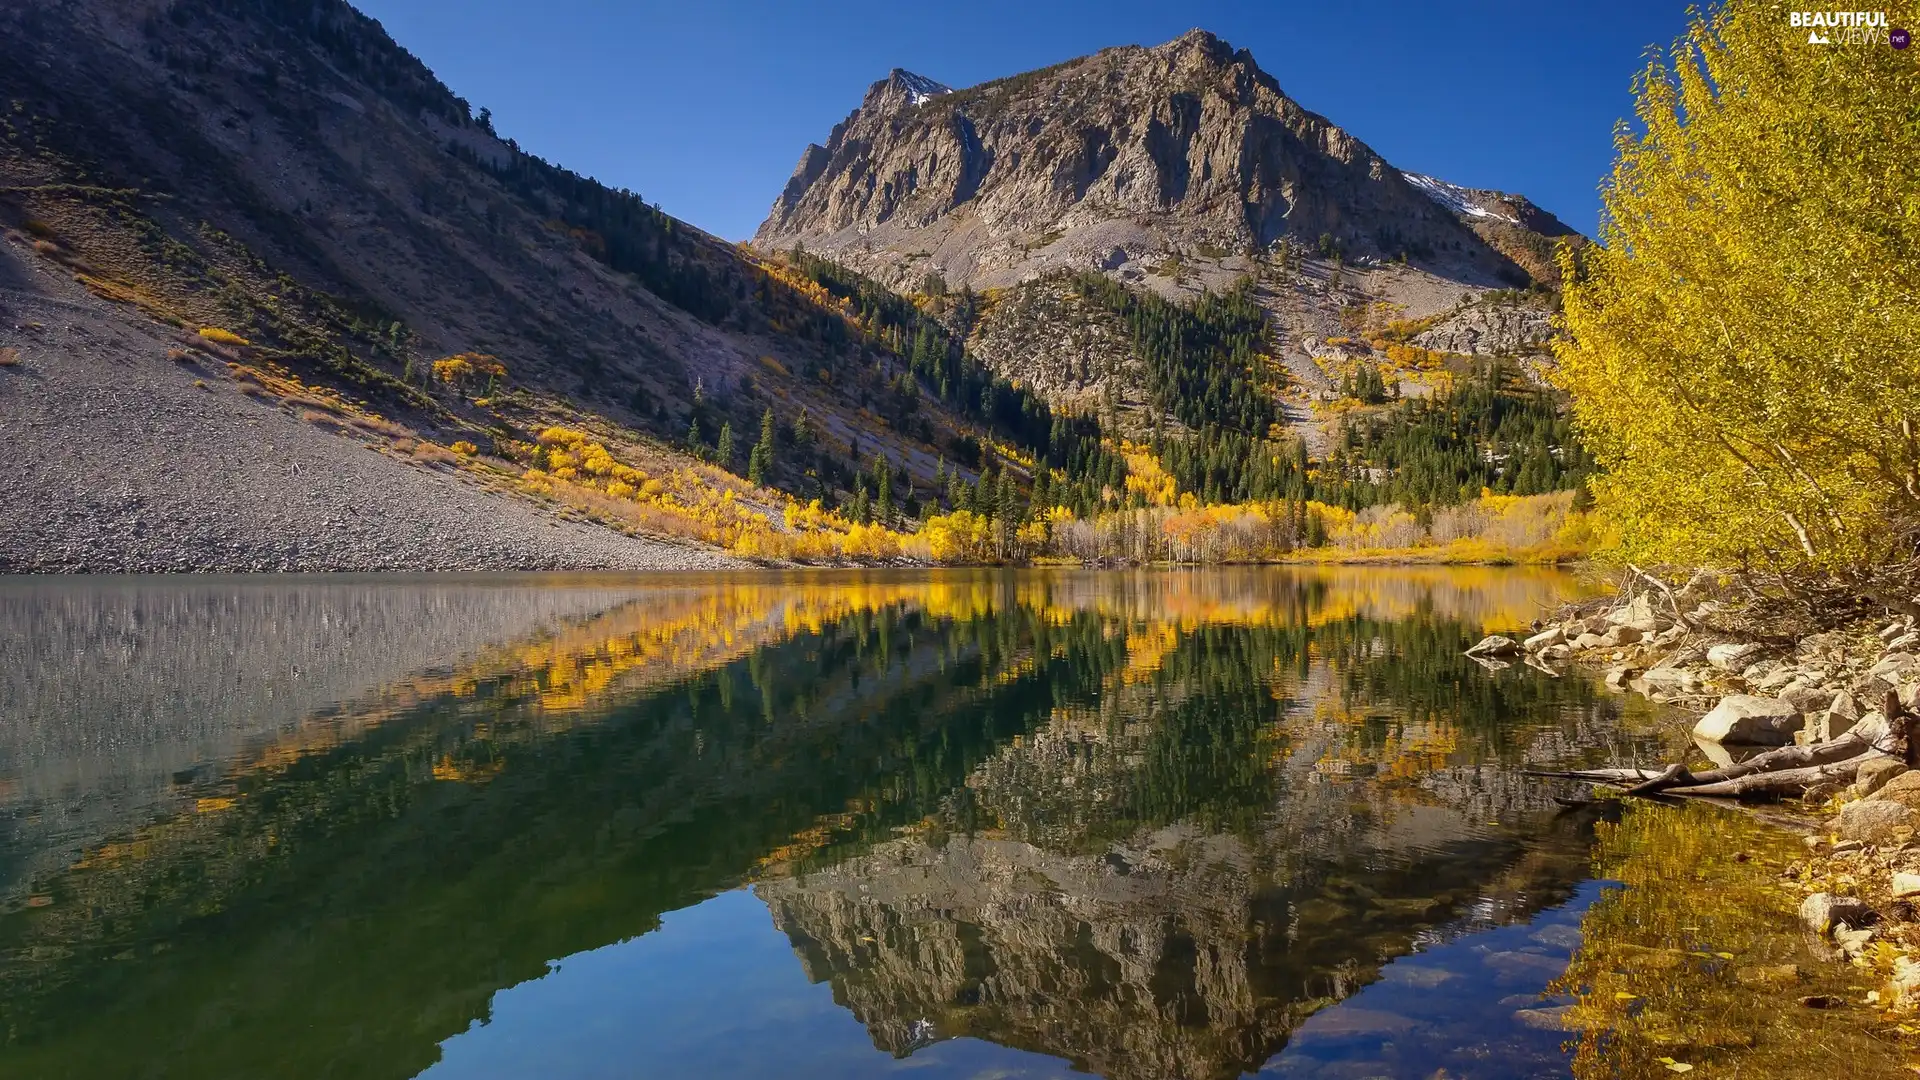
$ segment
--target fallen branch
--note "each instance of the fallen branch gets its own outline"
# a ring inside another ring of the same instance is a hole
[[[1608,768],[1551,772],[1531,772],[1527,775],[1555,777],[1623,787],[1627,796],[1678,795],[1709,797],[1792,796],[1853,781],[1864,764],[1882,759],[1911,765],[1912,729],[1917,717],[1905,710],[1896,694],[1888,692],[1880,713],[1865,718],[1840,737],[1815,744],[1780,747],[1759,754],[1743,762],[1697,773],[1678,763],[1661,768]]]
[[[1875,752],[1839,761],[1804,768],[1752,773],[1721,782],[1666,789],[1664,793],[1669,795],[1735,797],[1760,795],[1783,796],[1801,795],[1822,787],[1852,783],[1861,767],[1868,762],[1877,759],[1894,760],[1891,756]]]

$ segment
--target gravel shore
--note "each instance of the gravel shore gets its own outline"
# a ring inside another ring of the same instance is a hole
[[[172,362],[160,330],[84,293],[70,301],[0,283],[0,346],[17,350],[18,363],[0,368],[0,440],[7,462],[0,470],[0,572],[584,570],[711,570],[746,566],[719,552],[631,537],[589,522],[563,518],[535,503],[494,491],[453,467],[428,465],[378,451],[368,442],[323,430],[240,392],[217,364]]]

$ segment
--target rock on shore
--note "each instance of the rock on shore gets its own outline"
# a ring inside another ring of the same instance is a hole
[[[1575,660],[1605,665],[1607,686],[1705,712],[1692,730],[1700,749],[1724,766],[1745,748],[1828,742],[1870,722],[1884,730],[1890,707],[1905,715],[1920,712],[1920,624],[1908,616],[1806,636],[1789,645],[1767,644],[1720,628],[1727,607],[1686,587],[1667,593],[1649,589],[1600,613],[1568,614],[1521,641],[1527,663],[1548,667]],[[1807,842],[1809,857],[1789,871],[1791,883],[1805,892],[1799,916],[1832,957],[1877,972],[1884,981],[1861,1002],[1904,1017],[1920,1012],[1920,774],[1895,755],[1876,753],[1851,779],[1811,786],[1802,805],[1812,811],[1818,799],[1837,798]]]

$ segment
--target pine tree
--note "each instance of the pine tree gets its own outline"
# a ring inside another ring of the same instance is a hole
[[[749,471],[749,479],[756,484],[763,484],[772,467],[776,451],[776,427],[774,412],[770,408],[764,411],[761,423],[759,440],[750,452]]]
[[[724,468],[731,469],[734,455],[733,435],[730,422],[723,422],[717,444],[717,461]]]
[[[874,463],[874,471],[876,479],[875,514],[879,524],[891,526],[893,506],[892,497],[892,470],[883,457],[876,456]]]

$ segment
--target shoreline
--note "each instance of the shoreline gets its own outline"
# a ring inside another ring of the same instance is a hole
[[[1728,766],[1770,746],[1823,745],[1850,732],[1893,729],[1920,710],[1920,622],[1907,615],[1861,618],[1838,627],[1802,634],[1779,622],[1732,626],[1745,612],[1690,585],[1663,596],[1645,590],[1572,605],[1539,622],[1525,642],[1474,646],[1485,663],[1525,662],[1532,666],[1598,669],[1607,688],[1674,706],[1695,716],[1693,753],[1694,770]],[[1853,1007],[1879,1013],[1871,1019],[1898,1024],[1920,1012],[1920,769],[1911,749],[1894,744],[1895,753],[1861,753],[1869,761],[1854,773],[1813,780],[1803,796],[1769,802],[1779,810],[1756,811],[1749,800],[1737,805],[1760,820],[1801,833],[1805,852],[1778,879],[1798,920],[1817,941],[1816,955],[1831,963],[1849,965],[1875,987],[1855,1001],[1802,999],[1807,1008]],[[1653,796],[1665,799],[1688,793],[1679,786]],[[1699,797],[1721,802],[1708,788]],[[1657,770],[1662,763],[1634,763]]]

